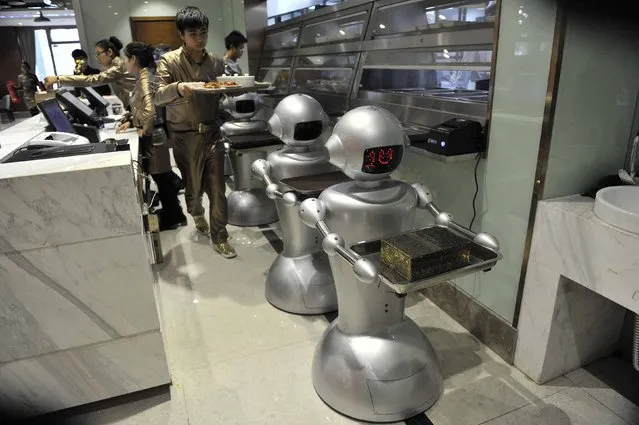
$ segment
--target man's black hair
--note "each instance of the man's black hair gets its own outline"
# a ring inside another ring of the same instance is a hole
[[[180,9],[176,15],[176,25],[179,32],[183,35],[188,30],[196,30],[204,27],[208,29],[209,25],[209,19],[199,8],[192,6],[188,6]]]
[[[88,59],[88,55],[84,50],[78,49],[74,49],[71,54],[73,59],[75,60],[84,59]]]
[[[227,50],[230,50],[232,48],[239,48],[239,46],[248,42],[247,38],[239,31],[234,30],[225,37],[225,45]]]

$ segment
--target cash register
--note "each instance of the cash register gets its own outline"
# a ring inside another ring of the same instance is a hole
[[[2,159],[2,163],[20,162],[25,161],[109,152],[120,150],[116,143],[92,143],[85,137],[79,134],[76,130],[82,126],[74,125],[69,121],[57,100],[51,99],[39,104],[39,108],[49,124],[46,131],[36,136],[17,149],[6,157]]]

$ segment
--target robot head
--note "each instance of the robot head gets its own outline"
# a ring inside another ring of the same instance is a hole
[[[269,131],[275,136],[279,138],[287,145],[293,147],[302,147],[309,146],[324,138],[324,134],[328,126],[329,121],[327,115],[318,101],[311,97],[305,94],[293,94],[281,100],[276,107],[272,116],[268,122]]]
[[[350,178],[361,181],[370,181],[381,180],[388,177],[400,165],[404,150],[408,144],[408,138],[399,120],[392,114],[386,110],[375,106],[363,106],[350,110],[338,121],[325,145],[330,155],[330,163],[338,167]]]
[[[256,93],[247,93],[242,95],[233,97],[226,97],[222,102],[223,109],[233,116],[234,119],[248,119],[254,116],[257,112],[260,101],[259,95]]]

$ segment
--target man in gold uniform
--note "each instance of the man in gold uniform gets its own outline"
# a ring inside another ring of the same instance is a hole
[[[208,19],[198,8],[189,6],[179,10],[176,16],[176,25],[183,42],[183,47],[165,54],[159,60],[156,74],[157,84],[154,97],[156,105],[166,107],[166,117],[169,136],[173,142],[175,160],[186,184],[185,195],[188,212],[193,216],[197,230],[203,233],[210,233],[215,251],[226,258],[232,258],[236,256],[235,250],[228,244],[227,221],[227,202],[225,193],[224,170],[224,146],[220,139],[219,96],[208,94],[204,95],[195,93],[193,82],[204,82],[213,81],[224,73],[224,65],[222,60],[205,50],[208,36]],[[204,215],[205,211],[202,205],[202,194],[206,192],[210,203],[209,212],[210,228]]]

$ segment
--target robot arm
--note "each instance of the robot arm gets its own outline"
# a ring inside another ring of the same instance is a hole
[[[265,159],[257,159],[252,165],[252,170],[253,174],[262,179],[266,185],[266,194],[269,199],[281,198],[286,206],[294,206],[298,203],[296,195],[292,192],[283,192],[277,184],[273,182],[270,176],[270,165]]]
[[[326,213],[326,209],[324,203],[320,200],[313,198],[308,198],[301,203],[299,210],[299,214],[301,219],[307,226],[315,228],[319,231],[323,238],[322,246],[325,252],[329,255],[333,255],[338,254],[353,266],[353,271],[359,280],[365,283],[371,284],[376,282],[378,278],[378,273],[377,269],[373,263],[363,258],[346,246],[343,239],[340,235],[331,232],[324,220]]]
[[[437,225],[447,227],[463,234],[477,243],[487,248],[497,251],[499,250],[499,242],[495,237],[487,233],[476,233],[462,226],[454,221],[451,213],[442,212],[433,202],[433,197],[428,187],[420,183],[416,183],[412,185],[418,197],[418,207],[426,210],[432,214],[435,218]]]

